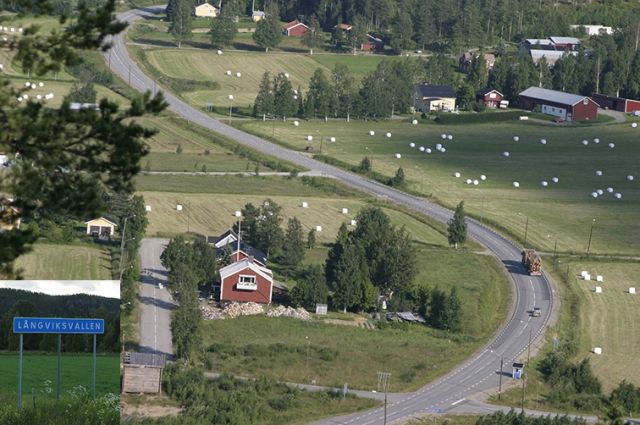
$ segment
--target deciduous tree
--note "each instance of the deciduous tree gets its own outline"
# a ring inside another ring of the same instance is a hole
[[[461,201],[456,208],[453,217],[448,222],[448,240],[450,245],[454,245],[457,250],[458,244],[463,244],[466,240],[467,230],[467,225],[465,219],[466,216],[464,210],[464,201]]]

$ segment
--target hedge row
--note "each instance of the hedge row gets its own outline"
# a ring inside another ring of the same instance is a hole
[[[527,112],[523,111],[508,111],[506,112],[493,112],[458,114],[448,113],[440,114],[436,117],[436,121],[440,124],[446,124],[450,125],[459,124],[482,123],[493,122],[500,122],[518,120],[520,116],[527,115]]]

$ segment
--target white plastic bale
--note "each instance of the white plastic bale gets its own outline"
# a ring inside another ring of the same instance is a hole
[[[636,288],[634,287],[630,287],[628,291],[630,295],[631,294],[636,294]]]
[[[459,172],[455,172],[453,175],[455,176],[453,177],[460,178],[461,174]]]
[[[543,180],[542,182],[541,180],[541,184],[543,187],[547,187],[548,186],[548,182]]]
[[[418,123],[418,122],[415,118],[413,121],[412,119],[412,124],[415,125],[419,124]]]
[[[150,212],[152,211],[152,207],[149,205],[145,205],[145,210],[146,212]]]
[[[318,225],[316,227],[316,232],[322,232],[322,226]]]
[[[176,210],[178,211],[182,211],[183,207],[181,204],[177,204],[176,206]]]
[[[480,179],[483,181],[485,181],[487,179],[486,175],[480,175]]]
[[[425,151],[425,147],[424,146],[420,146],[419,149],[422,153],[423,152]]]
[[[330,142],[334,143],[336,142],[336,138],[334,137],[330,137]]]
[[[597,355],[601,355],[602,353],[602,348],[600,347],[594,347],[593,349],[593,353]]]
[[[425,151],[427,154],[431,154],[432,152],[433,151],[429,148],[426,148]]]
[[[515,181],[512,183],[513,187],[518,188],[520,186],[519,182]]]
[[[412,142],[408,145],[412,148],[416,147],[415,146],[415,143]]]
[[[304,208],[308,208],[308,202],[304,201],[301,203],[301,207]]]
[[[598,286],[596,286],[595,289],[595,293],[601,293],[603,292],[602,287]]]
[[[343,213],[341,214],[348,214],[348,208],[342,208],[341,212]]]
[[[553,183],[557,183],[559,182],[559,178],[557,177],[552,177],[552,181]]]
[[[599,282],[604,282],[604,277],[601,275],[596,275],[596,281]]]

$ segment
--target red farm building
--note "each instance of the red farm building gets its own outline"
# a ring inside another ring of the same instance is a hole
[[[640,101],[618,97],[610,96],[595,93],[590,97],[601,106],[600,107],[627,113],[633,113],[636,111],[640,111]]]
[[[224,267],[219,270],[221,284],[220,291],[220,302],[253,302],[265,304],[270,304],[272,299],[273,289],[273,278],[270,270],[255,263],[252,258],[247,258]]]
[[[379,38],[373,36],[367,33],[366,39],[360,46],[361,50],[366,51],[382,51],[384,48],[384,42]]]
[[[293,20],[295,21],[290,22],[283,26],[283,34],[286,36],[301,37],[305,35],[310,29],[307,25],[297,20]]]
[[[478,104],[488,108],[499,108],[500,104],[503,99],[503,94],[497,90],[488,88],[484,88],[476,91],[476,101]]]
[[[580,121],[593,120],[597,119],[599,104],[587,96],[579,95],[536,87],[530,87],[519,94],[519,104],[522,109],[531,110],[539,108],[542,113],[558,117],[558,119],[568,121]]]

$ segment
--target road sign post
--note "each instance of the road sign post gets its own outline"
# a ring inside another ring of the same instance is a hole
[[[23,334],[58,334],[57,347],[57,369],[56,398],[58,401],[60,397],[61,379],[61,334],[93,334],[93,357],[92,380],[92,395],[95,400],[96,374],[96,360],[97,334],[104,334],[104,319],[72,318],[50,318],[28,317],[13,317],[13,333],[19,333],[19,368],[17,412],[21,414],[22,398],[23,352]]]

